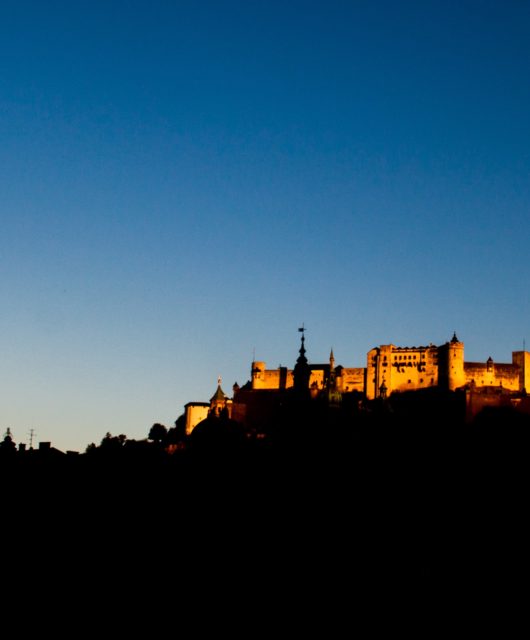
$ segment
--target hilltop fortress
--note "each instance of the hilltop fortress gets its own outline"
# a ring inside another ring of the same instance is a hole
[[[303,387],[311,398],[323,397],[337,407],[346,395],[356,395],[367,402],[391,398],[392,394],[431,389],[453,392],[458,391],[466,394],[466,412],[469,420],[485,406],[498,406],[503,404],[526,409],[526,390],[530,388],[530,353],[526,351],[512,351],[512,363],[495,363],[490,356],[485,362],[466,362],[464,358],[464,344],[454,334],[451,340],[440,346],[399,347],[392,344],[375,347],[368,351],[365,367],[352,368],[336,365],[333,350],[326,364],[310,364],[305,356],[305,338],[303,329],[298,360],[294,368],[280,367],[268,370],[264,361],[252,361],[251,378],[244,386],[234,385],[234,394],[232,400],[226,396],[219,385],[210,403],[188,403],[185,408],[186,432],[190,433],[196,424],[212,412],[218,415],[222,408],[234,419],[248,426],[258,426],[270,417],[272,408],[280,403],[285,392]]]
[[[323,390],[329,382],[330,372],[334,372],[336,387],[342,393],[353,391],[362,392],[368,400],[375,399],[383,393],[410,391],[436,386],[452,391],[470,385],[476,387],[497,387],[512,391],[522,391],[530,386],[530,353],[525,351],[512,352],[512,364],[496,363],[490,358],[485,362],[464,362],[464,345],[454,333],[452,340],[441,346],[398,347],[392,344],[375,347],[368,352],[366,367],[356,368],[336,367],[332,350],[329,364],[309,365],[310,373],[309,385],[312,389]],[[293,371],[283,367],[272,370],[266,368],[265,362],[255,361],[252,365],[251,389],[256,390],[289,388],[294,385]]]

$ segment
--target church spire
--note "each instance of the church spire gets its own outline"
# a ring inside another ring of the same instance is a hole
[[[221,378],[219,375],[218,380],[218,385],[216,391],[210,400],[210,415],[219,416],[226,407],[228,398],[221,388]]]
[[[337,385],[336,373],[335,366],[335,361],[333,349],[331,349],[329,361],[329,372],[327,380],[327,389],[326,389],[328,404],[329,407],[336,407],[340,406],[342,399],[342,395]]]
[[[302,333],[301,344],[298,357],[293,371],[294,383],[295,389],[307,392],[309,384],[310,372],[308,361],[305,355],[306,351],[305,346],[305,326],[303,325],[297,330]]]
[[[305,346],[305,329],[304,325],[297,330],[302,333],[301,342],[301,346],[299,352],[299,356],[297,360],[297,364],[307,364],[307,359],[305,356],[306,351]]]

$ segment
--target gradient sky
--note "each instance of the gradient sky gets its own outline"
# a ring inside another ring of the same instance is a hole
[[[30,429],[59,448],[82,450],[109,432],[142,439],[155,421],[171,426],[186,402],[209,400],[221,375],[225,392],[249,379],[252,354],[272,367],[294,365],[299,345],[298,325],[306,323],[309,362],[325,362],[333,346],[338,365],[365,366],[367,350],[379,344],[410,346],[448,341],[454,330],[465,344],[466,360],[511,362],[511,352],[530,344],[529,258],[530,146],[530,2],[524,0],[312,1],[51,1],[1,0],[0,5],[0,390],[0,431],[11,428],[16,442],[28,442]]]

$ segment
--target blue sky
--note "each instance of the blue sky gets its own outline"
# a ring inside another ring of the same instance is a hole
[[[338,365],[364,366],[368,349],[389,342],[403,346],[446,342],[456,330],[469,360],[511,361],[511,352],[530,342],[529,260],[530,142],[530,3],[525,1],[308,1],[182,2],[144,1],[37,2],[4,0],[0,5],[0,389],[0,430],[11,428],[17,442],[27,442],[29,429],[63,449],[82,449],[108,432],[141,439],[155,421],[171,426],[189,400],[209,400],[221,374],[225,391],[248,380],[252,353],[272,367],[294,364],[299,344],[298,325],[306,323],[308,356],[311,362],[324,362],[333,346]]]

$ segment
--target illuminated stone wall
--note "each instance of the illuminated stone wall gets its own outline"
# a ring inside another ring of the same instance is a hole
[[[438,350],[436,346],[404,347],[399,347],[391,344],[378,346],[367,353],[366,388],[365,392],[368,399],[373,399],[379,397],[380,389],[384,382],[388,395],[395,391],[410,391],[438,385]]]
[[[189,403],[185,405],[185,432],[188,436],[198,424],[207,417],[210,407],[209,403],[197,402],[199,403]]]
[[[365,387],[366,370],[364,367],[354,368],[347,368],[339,367],[336,379],[337,383],[337,387],[342,393],[347,392],[356,391],[364,393]]]
[[[276,369],[267,369],[264,361],[256,361],[252,363],[252,371],[251,388],[254,390],[275,390],[292,388],[294,384],[293,371],[283,367]],[[337,388],[342,392],[356,391],[364,392],[365,382],[365,368],[361,367],[355,368],[346,368],[340,366],[336,368],[336,378]],[[310,365],[310,371],[309,386],[321,390],[326,386],[327,380],[329,373],[329,366],[325,365]]]
[[[279,367],[276,369],[267,369],[265,361],[256,361],[252,362],[251,381],[252,389],[259,390],[274,390],[292,387],[294,383],[293,372],[285,367]]]
[[[521,390],[525,389],[528,392],[530,392],[530,353],[525,351],[517,351],[512,353],[512,360],[513,364],[517,366],[519,370],[519,385]]]
[[[530,390],[530,353],[524,351],[514,352],[510,364],[488,362],[480,363],[465,363],[464,358],[464,344],[454,336],[452,340],[440,346],[399,347],[392,344],[375,347],[367,353],[367,367],[349,368],[340,366],[336,368],[336,382],[338,390],[344,393],[354,391],[365,393],[367,399],[379,398],[381,386],[385,384],[387,396],[394,392],[411,391],[439,386],[444,389],[455,390],[471,384],[481,387],[498,386],[510,391]],[[255,390],[270,390],[287,389],[293,386],[293,371],[283,367],[271,370],[266,368],[266,363],[262,361],[252,362],[252,381],[251,388]],[[328,365],[310,365],[311,370],[309,384],[315,390],[321,390],[326,386],[329,369]]]
[[[467,384],[473,384],[479,387],[484,387],[488,386],[495,387],[501,387],[507,390],[516,391],[520,391],[519,368],[512,364],[497,364],[496,363],[465,363],[464,368]]]

